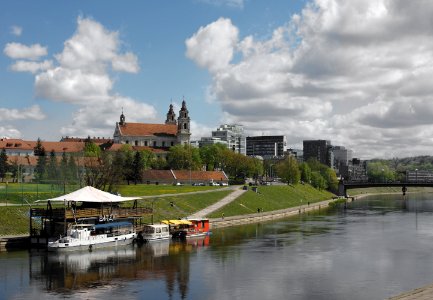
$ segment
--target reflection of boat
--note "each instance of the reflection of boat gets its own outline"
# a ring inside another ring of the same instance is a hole
[[[138,233],[137,238],[139,240],[141,240],[149,242],[153,241],[169,239],[170,238],[169,225],[165,224],[147,224],[146,226],[145,224],[142,231]]]
[[[97,264],[102,265],[106,264],[110,261],[114,261],[118,262],[122,260],[133,259],[136,253],[134,248],[124,247],[119,248],[112,248],[100,249],[97,251],[74,251],[58,253],[52,253],[48,255],[48,261],[51,263],[59,263],[65,266],[69,272],[77,272],[86,273],[91,267],[93,263],[93,265]]]
[[[198,218],[197,219],[177,220],[166,220],[161,222],[169,225],[171,234],[173,238],[177,238],[181,239],[205,236],[210,234],[209,219]]]
[[[126,222],[108,222],[110,223],[96,224],[98,225],[90,224],[78,224],[72,225],[71,229],[68,230],[67,235],[53,242],[48,242],[48,251],[62,251],[81,250],[108,247],[128,244],[132,243],[136,235],[132,223]]]

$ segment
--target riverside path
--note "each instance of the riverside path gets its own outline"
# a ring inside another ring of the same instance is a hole
[[[234,191],[219,201],[187,217],[187,218],[191,219],[204,217],[209,214],[219,209],[224,206],[233,201],[247,191],[242,189],[238,186],[235,186],[231,188],[235,190]]]

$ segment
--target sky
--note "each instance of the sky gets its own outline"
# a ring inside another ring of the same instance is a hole
[[[328,139],[333,144],[352,149],[356,157],[363,159],[403,157],[433,154],[433,85],[430,81],[433,75],[433,0],[277,0],[269,1],[247,0],[185,0],[181,1],[151,0],[109,1],[105,0],[49,1],[0,0],[0,137],[34,140],[57,141],[62,137],[112,137],[122,109],[127,122],[163,123],[170,104],[174,104],[177,115],[183,99],[190,113],[192,140],[207,136],[221,124],[242,124],[248,135],[286,135],[288,148],[302,149],[302,141],[309,139]]]

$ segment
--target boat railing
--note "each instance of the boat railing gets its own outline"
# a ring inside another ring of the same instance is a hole
[[[91,218],[93,217],[97,218],[105,216],[111,216],[114,218],[138,217],[152,213],[152,209],[147,207],[125,208],[116,207],[116,208],[109,207],[97,208],[79,208],[75,209],[68,207],[70,208],[56,208],[52,209],[36,208],[31,208],[31,217],[37,217],[59,219]]]

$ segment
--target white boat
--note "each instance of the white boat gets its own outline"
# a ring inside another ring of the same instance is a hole
[[[165,224],[148,224],[143,227],[143,231],[138,234],[137,239],[140,240],[148,242],[160,240],[165,240],[170,238],[169,225]]]
[[[85,250],[93,250],[91,249],[110,247],[131,244],[134,240],[136,236],[134,229],[133,224],[124,221],[122,222],[111,222],[100,224],[74,224],[68,231],[66,236],[62,237],[55,241],[48,243],[48,251],[62,251]]]

